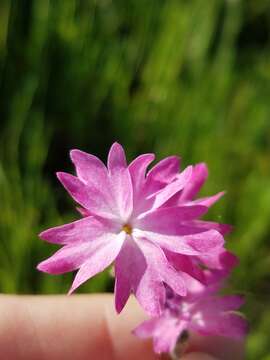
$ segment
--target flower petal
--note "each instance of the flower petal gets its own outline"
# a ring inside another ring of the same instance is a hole
[[[174,181],[169,183],[167,186],[156,193],[155,193],[150,196],[155,198],[154,199],[153,208],[157,208],[161,206],[165,203],[173,196],[180,191],[186,186],[192,175],[192,166],[188,166],[182,173],[178,175],[177,179]]]
[[[108,167],[109,172],[112,173],[116,172],[120,169],[126,168],[127,167],[127,163],[125,153],[123,148],[119,143],[115,142],[111,147],[109,152],[107,165]]]
[[[192,200],[199,191],[206,180],[208,176],[208,169],[206,164],[204,163],[199,163],[194,166],[193,171],[192,177],[188,184],[185,187],[181,195],[181,201],[187,201]]]
[[[152,231],[161,233],[170,234],[180,233],[185,230],[181,223],[183,221],[188,221],[193,220],[203,215],[208,211],[207,207],[196,205],[194,206],[184,206],[160,208],[141,214],[138,218],[134,223],[134,227],[138,227],[139,229]],[[198,232],[195,227],[194,228],[194,232]],[[186,222],[185,227],[189,224]]]
[[[143,154],[132,161],[128,167],[131,177],[133,186],[134,194],[138,195],[139,197],[139,191],[142,191],[143,185],[144,185],[146,180],[146,175],[145,177],[146,170],[150,163],[154,160],[155,156],[154,154]]]
[[[154,341],[154,349],[156,353],[167,353],[173,350],[180,335],[183,330],[185,325],[184,321],[180,322],[175,318],[171,316],[165,314],[160,317],[151,319],[144,322],[132,331],[138,337],[144,339],[152,337]]]
[[[83,243],[75,245],[67,245],[63,247],[54,254],[49,258],[42,262],[37,266],[38,270],[52,274],[61,274],[78,269],[91,254],[100,245],[99,241],[94,243]]]
[[[76,177],[70,174],[62,172],[58,172],[57,175],[58,178],[65,188],[73,198],[77,202],[92,213],[104,217],[114,219],[116,218],[115,211],[111,198],[105,193],[93,185],[87,185],[80,180]]]
[[[218,313],[208,314],[202,313],[202,317],[198,317],[198,320],[191,323],[190,326],[192,330],[198,332],[203,335],[214,335],[221,336],[238,339],[242,338],[247,334],[248,330],[248,324],[246,320],[239,314],[228,312],[224,313]]]
[[[158,275],[152,268],[148,266],[141,279],[136,290],[135,291],[135,295],[139,303],[145,311],[147,313],[151,316],[160,316],[164,309],[165,297],[165,289],[161,279]]]
[[[40,238],[46,241],[57,244],[76,244],[93,241],[98,238],[105,233],[112,232],[117,230],[117,226],[113,223],[111,221],[100,218],[96,218],[92,216],[89,216],[71,223],[55,227],[42,232],[40,235]]]
[[[112,191],[118,212],[122,222],[126,222],[130,217],[132,212],[133,206],[133,193],[132,182],[129,170],[128,171],[124,150],[120,144],[114,143],[111,148],[109,154],[108,159],[108,163],[109,175],[111,186]]]
[[[174,180],[180,169],[180,158],[176,156],[170,156],[166,158],[165,158],[159,162],[148,172],[147,176],[147,180],[149,183],[154,182],[163,183],[161,184],[166,184]]]
[[[70,155],[73,162],[76,168],[77,176],[78,174],[79,179],[86,183],[90,183],[95,185],[96,187],[100,187],[104,189],[108,189],[108,173],[107,169],[101,160],[100,160],[95,156],[79,150],[71,150]]]
[[[147,266],[145,258],[141,250],[140,249],[130,236],[127,236],[126,240],[123,245],[121,250],[116,259],[115,264],[115,306],[118,313],[122,310],[126,303],[129,297],[130,293],[136,291],[140,281],[145,271]]]
[[[70,294],[83,283],[98,273],[101,272],[111,264],[116,258],[120,251],[126,236],[126,235],[123,231],[119,234],[114,236],[114,238],[107,239],[107,241],[101,246],[97,248],[92,253],[88,260],[83,263],[76,275],[69,293]]]
[[[225,192],[223,191],[224,192],[220,192],[212,196],[208,197],[200,198],[193,201],[190,203],[195,204],[205,206],[209,208],[210,207],[214,204],[223,196],[224,196]]]
[[[141,249],[144,255],[147,260],[148,266],[148,272],[153,278],[164,282],[170,286],[176,293],[182,296],[186,296],[186,285],[181,272],[175,270],[173,266],[170,265],[164,253],[161,248],[150,241],[145,237],[138,237],[135,233],[133,236],[138,245]]]
[[[212,229],[216,230],[223,235],[225,235],[231,232],[233,228],[231,225],[227,224],[213,222],[209,221],[201,220],[193,220],[189,222],[188,225],[201,231],[205,230],[209,230]]]
[[[145,238],[164,249],[180,254],[193,256],[205,254],[209,255],[209,252],[214,251],[218,248],[222,247],[224,240],[221,234],[214,230],[211,230],[200,233],[189,235],[180,236],[160,234],[158,233],[148,231],[134,230],[134,236],[141,238]]]

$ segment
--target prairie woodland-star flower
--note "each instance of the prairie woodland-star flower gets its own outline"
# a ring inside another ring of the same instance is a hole
[[[194,199],[207,177],[207,167],[203,164],[189,166],[179,173],[179,157],[171,156],[159,162],[147,172],[148,165],[154,160],[154,154],[143,154],[127,165],[124,149],[118,143],[114,143],[109,151],[107,167],[97,157],[79,150],[72,150],[70,154],[76,169],[76,176],[62,172],[57,173],[57,177],[72,197],[80,206],[79,210],[83,218],[68,224],[49,229],[40,234],[41,239],[63,246],[52,256],[38,265],[39,270],[53,274],[58,274],[78,270],[71,288],[70,293],[90,278],[114,263],[115,267],[115,301],[116,309],[119,313],[125,305],[132,292],[147,313],[158,316],[163,310],[166,298],[165,283],[178,295],[185,296],[187,291],[185,273],[195,274],[195,268],[224,251],[224,242],[223,235],[230,231],[230,226],[200,219],[223,193],[200,199]],[[181,262],[181,268],[176,268],[175,264]]]
[[[190,277],[189,282],[190,288],[186,297],[182,297],[174,293],[171,289],[167,287],[165,309],[162,315],[158,317],[154,317],[144,322],[133,331],[135,335],[141,338],[152,338],[155,352],[160,353],[171,353],[172,358],[179,358],[182,351],[181,347],[185,348],[190,332],[197,333],[201,335],[214,335],[228,337],[236,339],[241,339],[247,334],[248,328],[247,322],[241,314],[237,312],[244,301],[243,296],[233,295],[218,296],[217,293],[221,285],[216,282],[212,285],[205,286]]]

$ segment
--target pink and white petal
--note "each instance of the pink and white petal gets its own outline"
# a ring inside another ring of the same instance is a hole
[[[212,230],[205,232],[192,235],[181,236],[169,235],[161,234],[153,232],[137,230],[134,230],[134,235],[138,238],[143,238],[147,239],[153,243],[167,250],[184,255],[195,256],[206,254],[214,250],[218,247],[222,246],[223,242],[223,237],[216,231]]]
[[[220,330],[219,335],[224,336],[236,339],[242,339],[248,334],[249,328],[247,320],[240,314],[234,313],[228,313],[222,317],[222,327]]]
[[[137,327],[133,330],[133,334],[142,339],[153,338],[154,344],[154,349],[156,353],[167,353],[172,351],[176,344],[178,338],[183,329],[178,320],[173,317],[168,315],[163,314],[163,315],[159,317],[153,318],[144,322]]]
[[[202,231],[204,230],[208,230],[212,229],[217,231],[223,235],[225,235],[229,233],[233,230],[233,227],[231,225],[227,224],[213,222],[209,221],[201,220],[193,220],[193,221],[188,223],[188,225],[195,227]]]
[[[171,156],[164,159],[159,162],[148,172],[147,176],[147,180],[149,183],[153,182],[157,182],[162,184],[166,184],[169,183],[174,180],[178,173],[179,173],[180,167],[180,158],[176,156]]]
[[[194,166],[193,171],[192,177],[190,181],[184,189],[182,193],[181,200],[182,201],[189,201],[193,199],[200,190],[202,186],[206,180],[208,176],[208,169],[206,164],[204,163],[199,163]]]
[[[120,144],[114,143],[111,148],[108,157],[108,165],[110,185],[110,189],[111,189],[118,215],[121,219],[124,222],[128,220],[132,212],[133,206],[133,190],[131,177],[128,169],[124,150]]]
[[[131,215],[133,208],[133,193],[132,184],[130,176],[128,169],[119,169],[119,170],[110,174],[111,186],[112,192],[114,197],[118,215],[123,222],[127,222]]]
[[[91,256],[88,256],[88,260],[83,263],[76,275],[69,293],[70,294],[82,284],[89,279],[100,272],[101,272],[111,264],[115,259],[119,253],[126,237],[126,233],[124,231],[119,234],[114,236],[110,241],[106,241],[103,245],[97,248],[92,252]]]
[[[151,316],[157,316],[161,315],[164,309],[165,299],[165,289],[161,279],[159,278],[158,273],[148,266],[141,279],[136,290],[135,291],[135,295],[139,303],[145,311],[145,312]]]
[[[124,149],[123,148],[119,143],[115,142],[111,147],[109,152],[107,164],[109,172],[111,173],[118,172],[119,170],[127,167],[127,163]]]
[[[179,254],[177,253],[166,250],[164,250],[164,252],[169,262],[176,270],[181,271],[185,273],[190,275],[193,278],[203,283],[205,282],[205,274],[201,267],[199,267],[193,257]]]
[[[83,217],[87,217],[93,215],[90,211],[84,208],[80,207],[76,207],[76,209]]]
[[[112,233],[118,231],[118,225],[109,220],[104,219],[100,218],[96,218],[92,216],[89,216],[71,223],[55,227],[44,231],[39,235],[41,239],[51,243],[60,244],[78,244],[86,242],[90,242],[95,240],[106,233]]]
[[[157,328],[153,338],[154,351],[157,353],[165,353],[172,352],[176,345],[178,339],[181,335],[182,331],[187,327],[187,323],[184,321],[180,321],[173,317],[167,317],[167,319],[163,318],[163,321],[159,323],[159,327]]]
[[[182,272],[176,271],[174,267],[170,265],[164,253],[160,247],[155,244],[145,237],[138,237],[135,233],[133,236],[138,245],[141,249],[144,255],[147,260],[149,272],[153,273],[154,277],[159,280],[164,282],[170,286],[175,292],[181,296],[186,296],[186,284],[184,280]]]
[[[143,241],[146,239],[152,243],[166,250],[168,250],[177,253],[192,256],[198,255],[201,253],[186,243],[185,238],[184,236],[165,235],[147,231],[135,230],[134,229],[133,233],[135,237],[139,240]]]
[[[238,264],[238,258],[233,254],[222,247],[220,247],[208,254],[202,254],[198,256],[198,260],[210,269],[220,270],[224,271],[224,275],[229,274],[232,269]]]
[[[206,265],[211,269],[209,270],[205,271],[206,284],[211,285],[216,284],[220,284],[220,288],[222,284],[222,280],[224,280],[231,272],[234,267],[236,267],[239,262],[239,260],[235,255],[230,252],[223,249],[220,253],[217,253],[215,257],[214,255],[214,260],[209,264],[209,259],[208,257],[206,260]],[[205,261],[204,257],[203,259],[202,257],[201,261]],[[212,268],[210,268],[210,266],[211,264]]]
[[[144,154],[139,156],[132,161],[128,167],[132,181],[133,186],[134,194],[139,195],[139,191],[142,191],[142,189],[145,183],[146,179],[146,172],[147,168],[152,161],[154,160],[155,156],[154,154]]]
[[[231,338],[240,339],[246,336],[248,331],[248,324],[246,320],[239,314],[229,312],[225,313],[220,313],[215,315],[209,316],[202,314],[202,316],[194,317],[190,327],[194,331],[198,332],[203,335],[214,335],[227,337]]]
[[[166,267],[166,269],[164,265],[164,271],[162,275],[163,281],[177,294],[181,296],[186,296],[187,294],[187,286],[184,275],[186,275],[180,271],[176,271],[167,261]]]
[[[107,195],[94,186],[87,185],[81,181],[76,177],[70,174],[62,172],[58,172],[57,175],[58,178],[65,188],[73,198],[77,202],[92,213],[99,216],[107,218],[116,219],[115,209],[113,209],[113,205]]]
[[[104,190],[108,188],[108,172],[106,167],[101,160],[100,160],[95,156],[79,150],[71,150],[70,154],[72,161],[75,165],[77,174],[80,180],[81,180],[87,184],[91,183],[98,187],[102,187]]]
[[[160,317],[154,317],[150,319],[145,321],[132,330],[132,333],[136,336],[142,339],[146,339],[152,337],[154,334],[156,330],[156,329],[159,325],[160,319],[162,316]]]
[[[227,295],[223,296],[210,296],[203,298],[202,299],[198,304],[198,309],[204,313],[206,316],[207,314],[211,317],[214,314],[220,312],[233,311],[238,309],[245,303],[245,299],[244,296],[238,295]]]
[[[141,214],[134,223],[134,227],[137,227],[143,230],[148,230],[150,231],[168,234],[181,234],[186,230],[186,225],[182,226],[181,222],[193,220],[198,218],[206,213],[208,209],[206,207],[198,205],[193,206],[183,206],[157,209],[147,212]],[[198,232],[195,228],[194,226],[194,232]]]
[[[95,249],[100,246],[100,242],[93,243],[85,243],[74,245],[67,245],[63,247],[54,254],[49,258],[45,260],[38,264],[37,269],[44,272],[52,274],[62,274],[79,268],[88,258]]]
[[[171,182],[167,186],[160,190],[158,192],[151,195],[154,199],[153,208],[158,208],[162,206],[165,203],[173,196],[177,193],[179,192],[187,185],[191,178],[193,169],[192,170],[192,166],[188,166],[182,173],[180,173],[176,180]]]
[[[194,249],[201,253],[209,254],[212,251],[223,248],[224,243],[224,239],[222,235],[217,231],[215,230],[211,230],[200,233],[195,234],[197,235],[189,235],[185,236],[185,240],[187,244],[191,246]]]
[[[146,269],[146,261],[141,251],[137,245],[130,236],[127,236],[119,254],[118,255],[115,262],[115,303],[116,311],[120,313],[127,301],[131,292],[135,292],[144,273]]]
[[[225,192],[223,191],[224,192],[220,192],[212,196],[208,197],[200,198],[193,201],[190,203],[195,204],[205,206],[209,208],[210,207],[216,203],[223,195],[224,197]]]

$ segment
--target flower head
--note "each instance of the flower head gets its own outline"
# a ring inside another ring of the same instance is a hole
[[[174,350],[178,348],[178,344],[183,345],[183,341],[187,340],[190,332],[198,333],[201,335],[216,335],[239,339],[243,338],[247,334],[248,326],[246,320],[237,311],[244,301],[242,296],[235,295],[217,296],[217,290],[221,287],[216,284],[205,286],[193,279],[189,279],[190,288],[187,296],[183,298],[174,293],[171,289],[167,288],[165,309],[162,315],[146,321],[137,327],[134,331],[135,335],[141,338],[153,337],[154,349],[156,353],[167,352],[174,353]]]
[[[156,315],[161,313],[165,303],[166,293],[164,283],[180,296],[185,296],[187,291],[185,272],[192,274],[199,265],[196,259],[203,263],[216,254],[224,251],[224,242],[223,235],[231,229],[226,225],[200,220],[212,204],[219,199],[222,193],[211,197],[193,200],[207,176],[207,167],[203,164],[188,167],[179,173],[179,159],[174,156],[166,158],[158,163],[147,172],[147,168],[154,158],[154,154],[143,154],[127,165],[124,150],[118,143],[113,143],[109,153],[107,167],[96,157],[78,150],[71,150],[71,157],[76,169],[76,176],[64,172],[57,173],[57,177],[72,197],[80,206],[79,210],[83,218],[68,224],[50,229],[41,233],[40,237],[45,240],[63,246],[55,254],[38,265],[39,270],[53,274],[58,274],[78,270],[70,291],[72,292],[88,279],[102,271],[114,262],[115,266],[115,296],[116,310],[120,312],[133,292],[142,306],[149,314]],[[180,263],[186,264],[179,268],[175,264]]]

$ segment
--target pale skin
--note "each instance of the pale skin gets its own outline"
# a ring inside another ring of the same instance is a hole
[[[120,315],[116,314],[113,303],[113,295],[83,295],[61,296],[22,296],[0,295],[0,311],[1,315],[0,328],[0,340],[1,358],[12,360],[57,360],[61,359],[70,360],[136,360],[149,360],[166,359],[166,357],[157,355],[153,353],[151,341],[143,341],[131,334],[131,330],[135,327],[146,317],[135,301],[131,300]],[[182,357],[182,360],[210,360],[216,359],[227,360],[232,359],[239,360],[243,359],[243,343],[221,338],[203,337],[192,336],[190,342],[189,353]]]

